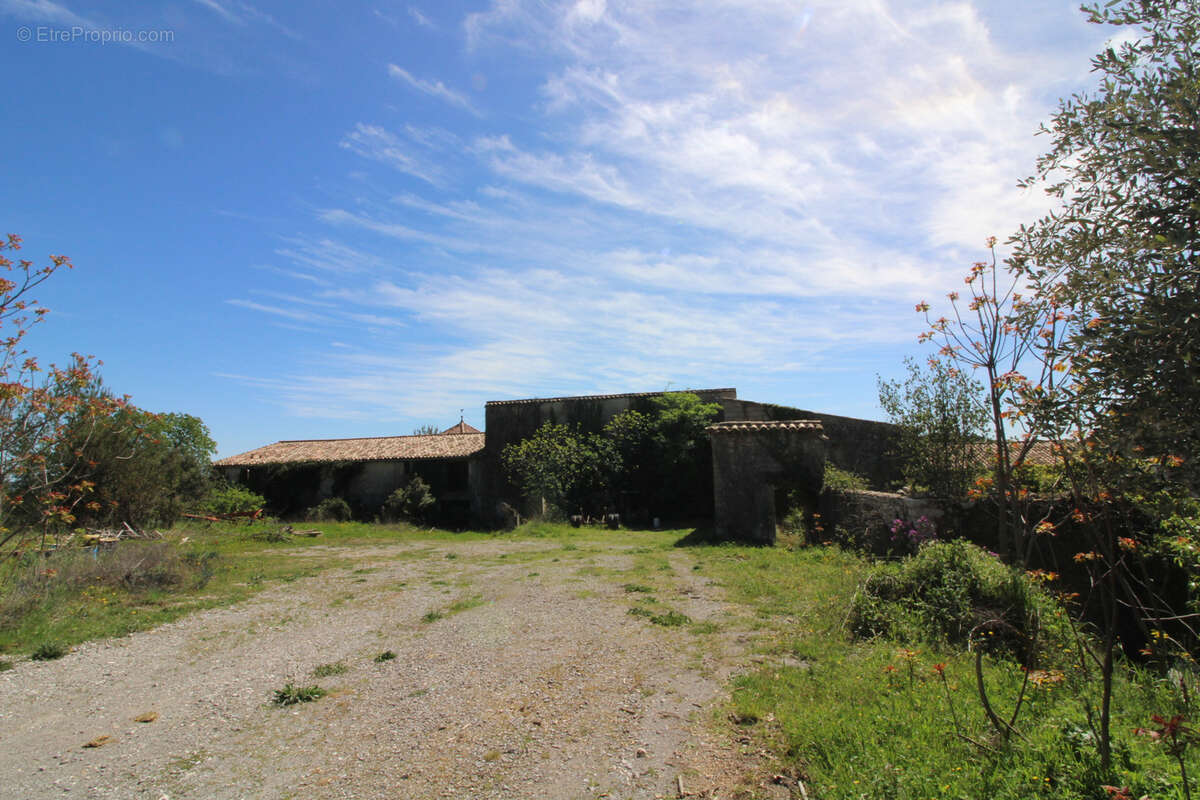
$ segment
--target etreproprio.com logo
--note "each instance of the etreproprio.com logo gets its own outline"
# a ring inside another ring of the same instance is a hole
[[[151,30],[137,30],[121,28],[91,28],[77,25],[68,27],[42,26],[21,26],[16,29],[16,37],[19,42],[38,43],[80,43],[103,44],[172,43],[175,37],[175,32],[169,29]]]

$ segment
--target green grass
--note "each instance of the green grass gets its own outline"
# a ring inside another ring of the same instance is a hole
[[[760,627],[755,642],[764,663],[734,679],[732,697],[721,718],[743,721],[738,731],[777,756],[805,781],[809,796],[827,800],[869,798],[1088,798],[1107,799],[1102,783],[1132,788],[1132,797],[1179,798],[1178,773],[1168,759],[1145,738],[1132,736],[1134,726],[1146,726],[1152,713],[1175,713],[1180,699],[1166,682],[1127,668],[1118,684],[1114,723],[1116,773],[1102,776],[1078,698],[1085,684],[1062,659],[1063,683],[1034,689],[1016,724],[1023,737],[1001,743],[989,730],[975,692],[974,656],[959,648],[852,639],[846,627],[847,611],[869,567],[856,556],[831,548],[790,550],[720,546],[701,548],[706,569]],[[984,658],[984,675],[992,701],[1002,715],[1011,710],[1024,674],[1012,660]],[[944,664],[945,685],[933,665]]]
[[[963,798],[1082,798],[1108,800],[1101,783],[1130,787],[1132,796],[1166,800],[1182,798],[1176,764],[1150,739],[1132,735],[1134,727],[1150,727],[1150,715],[1184,713],[1193,724],[1200,710],[1181,704],[1177,683],[1122,664],[1114,704],[1115,772],[1101,776],[1079,700],[1087,685],[1065,656],[1041,666],[1062,671],[1063,680],[1034,689],[1016,724],[1021,736],[1002,743],[990,733],[974,690],[974,657],[957,646],[853,639],[847,623],[853,598],[871,565],[837,548],[753,547],[696,543],[687,531],[616,531],[581,529],[538,521],[504,534],[454,533],[352,523],[320,523],[324,536],[279,543],[251,538],[256,526],[181,528],[167,534],[179,561],[152,581],[127,585],[88,572],[90,552],[60,553],[48,560],[56,576],[34,575],[30,565],[9,561],[0,575],[0,651],[28,653],[45,641],[64,645],[154,626],[195,610],[242,600],[265,588],[331,568],[359,568],[352,551],[312,551],[302,560],[294,556],[313,547],[353,548],[357,545],[407,544],[395,558],[444,558],[443,543],[490,539],[541,543],[541,547],[508,551],[505,563],[529,563],[528,575],[554,561],[576,563],[594,553],[621,554],[626,569],[589,569],[588,574],[637,599],[634,615],[686,627],[695,652],[723,646],[712,634],[720,630],[747,632],[751,652],[731,687],[731,698],[716,718],[734,740],[748,736],[747,753],[765,749],[780,761],[780,769],[804,780],[809,797],[825,800]],[[701,564],[704,576],[722,588],[728,608],[720,623],[690,623],[665,600]],[[1022,674],[1014,661],[988,656],[983,675],[999,712],[1010,711]],[[483,604],[483,596],[469,593],[427,614],[429,623]],[[1190,773],[1200,775],[1195,748],[1186,755]],[[933,669],[942,663],[946,685]],[[1195,697],[1195,675],[1186,675]]]
[[[386,650],[377,655],[372,659],[376,663],[384,663],[396,659],[396,653],[390,650]]]

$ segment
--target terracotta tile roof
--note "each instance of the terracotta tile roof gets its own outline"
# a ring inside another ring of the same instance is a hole
[[[468,424],[461,420],[459,421],[461,422],[441,432],[439,435],[467,434],[472,433],[483,433],[481,431]]]
[[[1029,465],[1052,466],[1060,464],[1060,457],[1054,453],[1054,443],[1047,441],[1039,441],[1034,443],[1025,457],[1025,463]],[[995,458],[995,442],[983,442],[971,446],[972,461],[976,466],[988,468],[993,465]],[[1021,442],[1009,442],[1010,453],[1015,457]]]
[[[485,433],[465,433],[320,440],[285,440],[213,462],[214,466],[225,467],[259,466],[277,464],[312,463],[325,463],[341,461],[386,461],[466,458],[484,450]]]
[[[717,423],[707,426],[706,431],[710,434],[722,434],[786,430],[823,432],[823,424],[818,420],[782,420],[780,421],[734,421]]]
[[[675,392],[688,392],[700,395],[728,395],[728,399],[736,399],[736,388],[719,388],[717,389],[684,389],[664,391],[577,396],[571,396],[490,401],[484,405],[488,407],[510,405],[555,402],[567,400],[601,400],[627,398],[653,397]]]

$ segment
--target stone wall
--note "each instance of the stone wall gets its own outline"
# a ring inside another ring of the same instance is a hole
[[[738,539],[766,545],[774,544],[776,536],[776,490],[787,489],[799,492],[804,501],[815,503],[821,488],[827,444],[819,422],[811,420],[784,421],[729,421],[712,425],[707,429],[712,443],[712,463],[714,487],[714,531],[718,539]]]
[[[803,419],[820,421],[829,440],[828,461],[836,467],[853,472],[867,479],[873,488],[879,490],[889,489],[901,481],[902,476],[896,454],[897,427],[889,423],[845,417],[772,404],[734,399],[722,399],[724,421],[771,421]]]
[[[897,551],[898,543],[893,541],[892,525],[896,519],[912,522],[924,516],[933,523],[941,537],[947,535],[947,525],[956,522],[954,514],[948,515],[945,508],[934,499],[914,498],[893,493],[870,491],[824,491],[818,505],[819,521],[823,530],[812,544],[818,544],[822,541],[833,541],[878,555],[886,555]]]

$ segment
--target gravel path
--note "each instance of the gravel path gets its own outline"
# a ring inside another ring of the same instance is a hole
[[[492,541],[347,549],[358,565],[272,588],[237,606],[202,612],[154,630],[82,646],[58,662],[22,662],[0,677],[0,798],[86,797],[93,798],[653,798],[686,795],[715,797],[731,784],[729,751],[709,723],[713,706],[740,654],[736,636],[655,625],[627,613],[632,603],[618,571],[631,568],[635,555],[617,550],[569,552],[550,542]],[[720,590],[692,571],[690,555],[682,551],[668,554],[669,568],[654,574],[658,601],[699,621],[726,618]],[[330,694],[319,701],[281,708],[268,702],[273,692],[288,682],[322,685]],[[316,666],[339,662],[347,668],[343,674],[313,679]],[[112,738],[101,747],[82,747],[100,735]],[[397,654],[391,661],[374,660],[385,649]],[[158,715],[154,722],[133,721],[149,711]]]

